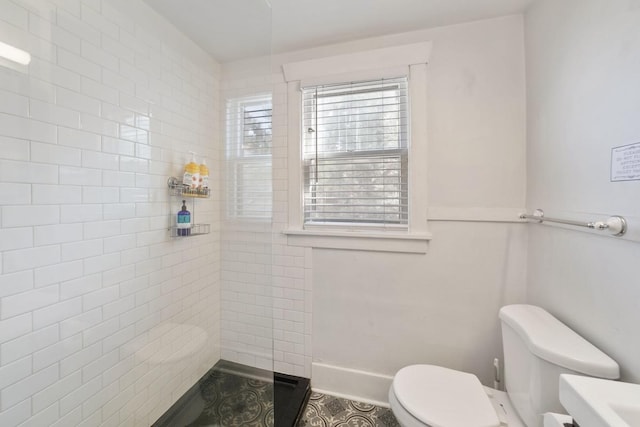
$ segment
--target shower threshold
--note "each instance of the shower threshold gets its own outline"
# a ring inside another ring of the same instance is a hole
[[[235,363],[221,360],[190,389],[163,415],[151,427],[211,426],[230,427],[240,426],[255,427],[293,427],[298,423],[310,394],[310,384],[309,379],[258,369]]]

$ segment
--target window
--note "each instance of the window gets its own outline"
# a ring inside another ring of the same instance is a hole
[[[287,88],[288,176],[287,243],[293,246],[390,252],[425,253],[431,236],[428,230],[427,213],[427,64],[432,45],[429,41],[322,57],[284,64],[282,69]]]
[[[272,204],[271,169],[272,129],[272,113],[271,96],[232,99],[227,103],[226,174],[226,185],[227,217],[231,219],[271,219]]]
[[[408,226],[408,111],[407,78],[400,78],[307,87],[303,89],[303,103],[304,223],[365,224]]]

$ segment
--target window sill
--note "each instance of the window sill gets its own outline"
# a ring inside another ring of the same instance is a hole
[[[292,246],[333,249],[354,250],[423,254],[427,253],[428,241],[432,239],[430,234],[405,234],[385,232],[365,232],[351,231],[347,232],[319,230],[287,230],[283,232],[287,237],[288,244]]]

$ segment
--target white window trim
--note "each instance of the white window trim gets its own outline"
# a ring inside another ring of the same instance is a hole
[[[431,237],[427,227],[427,123],[427,64],[431,48],[431,42],[413,44],[322,58],[282,65],[288,89],[288,203],[289,228],[285,232],[289,245],[310,247],[394,252],[427,253],[427,244]],[[409,197],[409,223],[407,231],[397,231],[392,228],[375,230],[366,226],[332,227],[304,227],[302,207],[302,176],[303,170],[301,142],[302,134],[301,85],[339,83],[351,80],[360,81],[374,78],[399,77],[405,74],[409,79],[410,114]]]

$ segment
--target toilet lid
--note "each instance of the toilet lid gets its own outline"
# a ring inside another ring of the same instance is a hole
[[[394,377],[392,386],[397,399],[410,414],[422,422],[432,427],[498,427],[500,422],[478,378],[474,375],[433,365],[412,365],[401,369]]]

